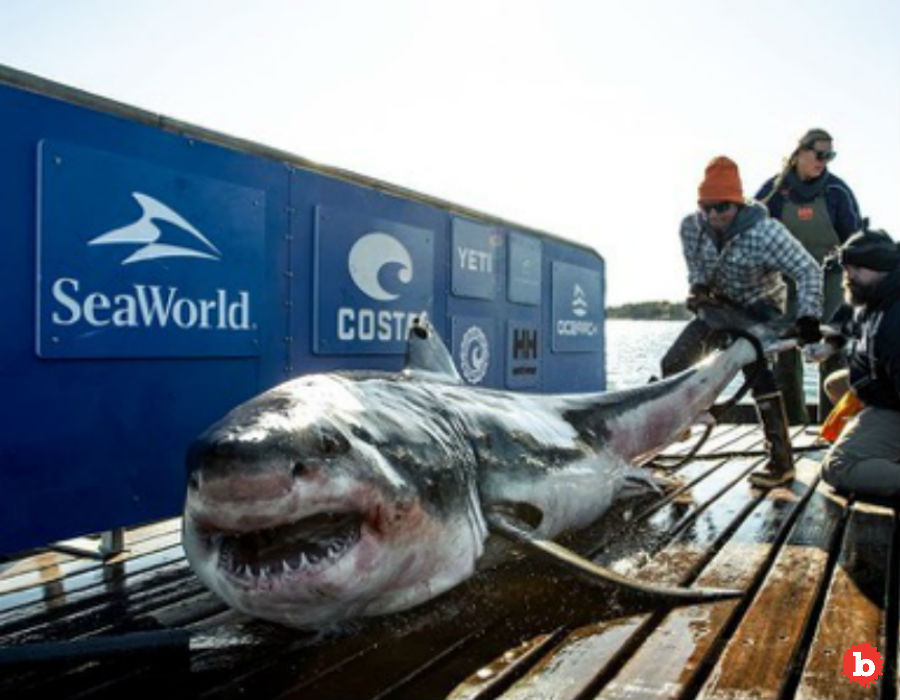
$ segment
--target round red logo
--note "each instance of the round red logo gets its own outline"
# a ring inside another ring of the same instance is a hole
[[[879,678],[882,674],[883,660],[876,647],[868,643],[853,645],[844,652],[841,674],[847,676],[850,681],[866,686]]]

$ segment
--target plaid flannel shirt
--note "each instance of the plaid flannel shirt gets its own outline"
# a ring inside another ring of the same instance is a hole
[[[797,316],[811,316],[820,319],[822,312],[822,272],[815,260],[778,220],[763,216],[749,227],[726,241],[721,252],[717,250],[701,213],[697,212],[684,218],[680,231],[683,249],[689,273],[689,284],[705,284],[714,292],[725,296],[743,306],[748,306],[756,302],[767,302],[784,312],[786,308],[787,289],[782,274],[794,280],[797,288]]]

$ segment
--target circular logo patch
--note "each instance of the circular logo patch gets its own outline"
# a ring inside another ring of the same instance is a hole
[[[477,326],[471,326],[464,334],[460,344],[460,369],[465,380],[471,384],[478,384],[485,376],[489,365],[490,353],[488,340],[482,329]]]

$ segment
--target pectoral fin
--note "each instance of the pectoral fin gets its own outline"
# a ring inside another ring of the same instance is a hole
[[[626,577],[599,565],[555,542],[538,537],[529,531],[528,525],[512,517],[506,512],[499,510],[492,510],[485,515],[491,532],[499,536],[525,547],[527,551],[537,554],[575,572],[593,582],[600,581],[620,586],[635,592],[656,598],[670,600],[674,602],[700,602],[742,596],[744,591],[729,589],[697,588],[698,589],[662,586]]]

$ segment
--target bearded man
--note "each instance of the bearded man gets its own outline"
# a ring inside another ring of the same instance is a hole
[[[838,259],[843,269],[842,282],[846,301],[852,306],[852,316],[843,326],[835,345],[841,345],[849,367],[828,376],[825,386],[834,401],[847,390],[852,391],[863,405],[862,410],[847,423],[826,456],[823,468],[823,478],[838,491],[863,497],[890,498],[900,497],[900,247],[885,231],[863,230],[850,237],[838,250]]]

